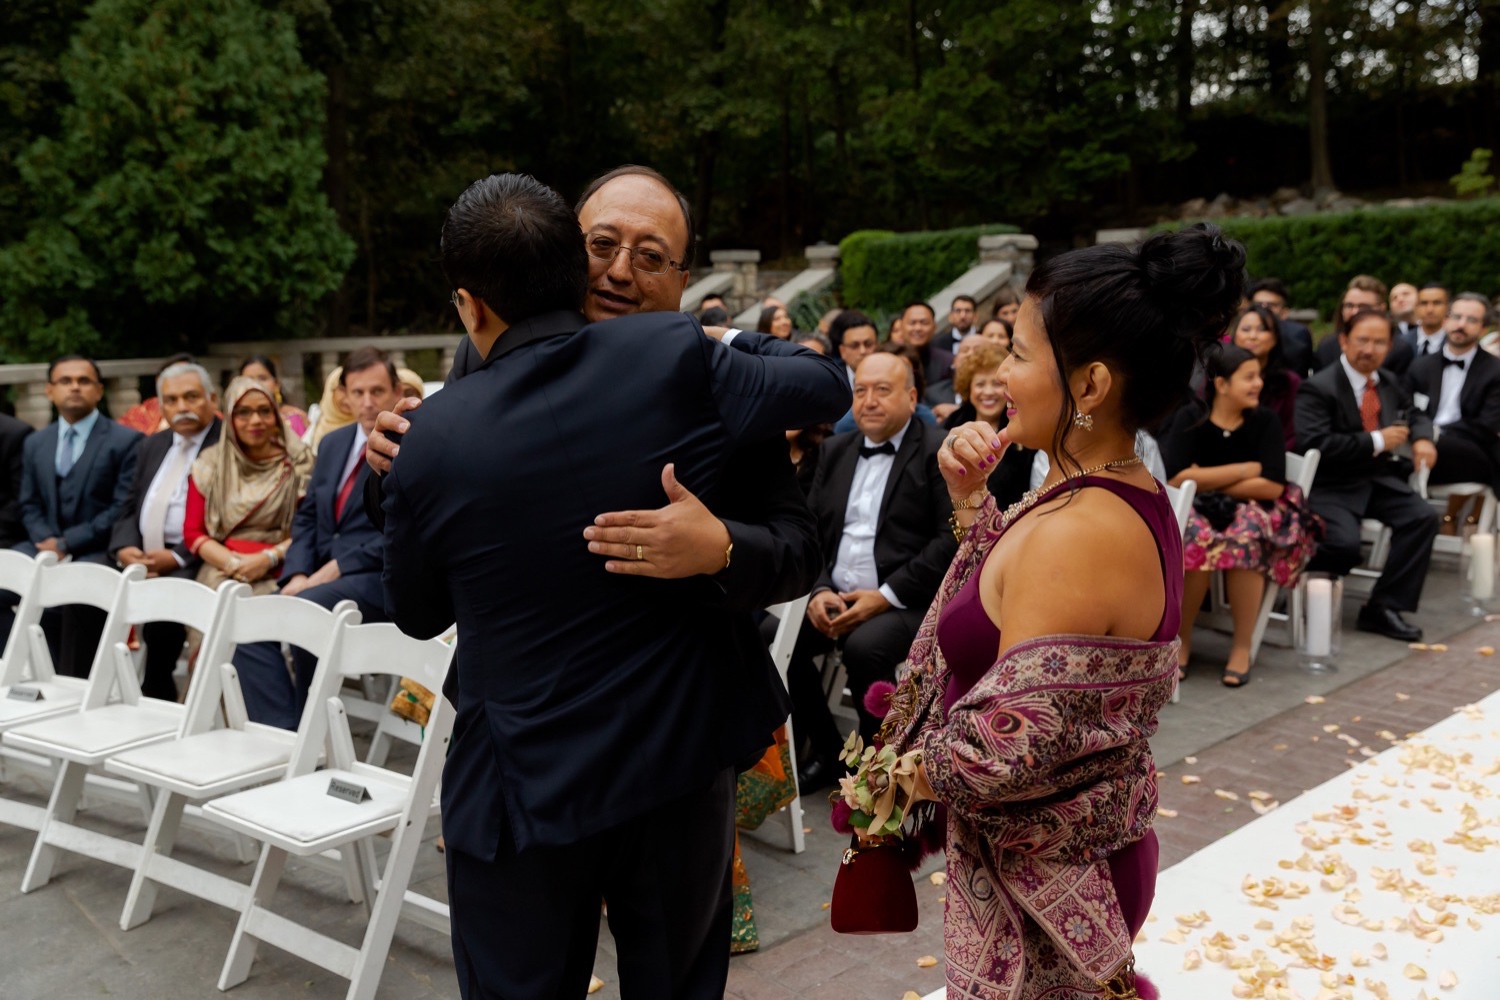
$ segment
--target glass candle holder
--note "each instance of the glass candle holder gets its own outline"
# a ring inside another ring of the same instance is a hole
[[[1343,582],[1341,577],[1330,573],[1313,572],[1303,574],[1294,593],[1293,610],[1293,637],[1299,663],[1303,669],[1314,672],[1330,672],[1337,669],[1337,660],[1341,650]]]
[[[1470,614],[1475,617],[1483,617],[1497,605],[1496,535],[1488,533],[1475,533],[1467,535],[1460,552],[1459,571],[1464,602]]]

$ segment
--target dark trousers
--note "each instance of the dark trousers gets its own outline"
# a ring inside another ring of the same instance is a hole
[[[1325,520],[1326,532],[1308,569],[1343,575],[1360,563],[1360,519],[1373,518],[1390,527],[1392,534],[1390,551],[1383,570],[1372,591],[1368,604],[1373,608],[1403,611],[1416,611],[1432,554],[1432,543],[1439,529],[1440,517],[1436,510],[1408,487],[1378,480],[1349,487],[1314,487],[1308,499],[1312,510]],[[1368,489],[1367,500],[1359,495]]]
[[[451,847],[446,853],[454,957],[463,1000],[555,1000],[586,995],[596,952],[601,901],[607,902],[610,928],[617,947],[621,997],[625,1000],[720,1000],[726,988],[732,921],[731,863],[733,858],[735,774],[726,769],[707,787],[574,844],[514,851],[509,828],[504,828],[495,860],[488,863]]]
[[[85,679],[89,675],[108,617],[106,610],[87,605],[67,605],[48,609],[41,615],[41,623],[57,674]]]
[[[291,730],[298,729],[300,713],[292,676],[280,644],[268,642],[238,644],[231,660],[237,670],[248,717],[251,721]],[[217,668],[214,664],[198,663],[198,669]]]
[[[1438,459],[1429,476],[1429,483],[1435,485],[1469,482],[1495,487],[1500,480],[1500,475],[1488,449],[1460,430],[1441,434],[1438,449]]]
[[[385,622],[389,620],[382,604],[371,600],[372,593],[380,593],[379,573],[346,577],[302,591],[298,596],[330,610],[342,600],[355,600],[362,615],[361,623]],[[293,658],[297,709],[300,714],[307,698],[319,658],[298,647],[293,647]]]
[[[139,636],[145,647],[145,674],[141,687],[144,696],[171,701],[179,699],[174,674],[186,640],[186,627],[175,622],[151,622],[139,626]]]
[[[864,708],[864,694],[876,680],[894,680],[896,667],[905,659],[927,609],[921,608],[893,608],[865,622],[838,640],[847,674],[847,682],[858,713],[859,730],[867,745],[873,738],[881,722]],[[800,742],[807,741],[810,759],[836,757],[846,738],[839,732],[822,688],[821,673],[812,658],[833,650],[837,641],[827,638],[804,617],[788,670],[788,688],[793,701],[793,730]],[[773,638],[777,622],[772,617],[762,624],[763,634]]]

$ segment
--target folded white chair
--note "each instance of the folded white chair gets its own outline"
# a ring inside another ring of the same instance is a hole
[[[235,670],[228,660],[237,644],[287,641],[322,660],[335,655],[344,620],[357,624],[360,616],[353,601],[341,602],[331,611],[305,599],[266,594],[232,601],[220,626],[220,663],[200,658],[185,715],[175,737],[114,755],[104,762],[105,769],[155,791],[153,812],[120,920],[122,931],[137,926],[150,918],[159,882],[231,909],[241,909],[249,886],[171,857],[183,813],[189,803],[200,802],[283,776],[297,738],[295,732],[249,721]],[[217,710],[222,701],[226,725],[215,729]],[[303,722],[314,708],[309,702]]]
[[[1189,518],[1191,514],[1198,487],[1195,480],[1185,480],[1180,487],[1166,486],[1168,498],[1178,525],[1179,531],[1185,537]],[[1177,704],[1180,700],[1179,682],[1174,678],[1171,702]]]
[[[346,625],[336,654],[319,664],[285,780],[213,800],[203,807],[203,816],[263,843],[250,893],[234,934],[218,985],[224,991],[247,979],[259,941],[265,941],[351,980],[347,997],[368,1000],[375,995],[397,921],[403,915],[432,928],[447,932],[447,905],[407,890],[438,784],[453,725],[453,709],[440,693],[454,649],[439,640],[415,640],[388,624]],[[411,776],[355,760],[345,707],[336,695],[346,677],[370,674],[410,677],[436,694],[425,737]],[[331,849],[362,855],[373,892],[369,921],[360,946],[352,947],[272,911],[270,907],[289,857],[314,857]],[[390,849],[383,872],[376,879],[369,837],[390,831]],[[326,737],[329,768],[315,770]],[[354,792],[347,799],[330,794],[335,785]]]
[[[4,670],[0,675],[0,734],[39,721],[74,715],[81,709],[94,674],[106,680],[110,672],[108,651],[112,637],[124,638],[127,629],[118,617],[128,577],[102,564],[69,562],[60,565],[53,553],[42,553],[34,560],[12,551],[0,551],[0,564],[6,576],[3,586],[21,595],[14,625],[6,645]],[[88,679],[56,675],[40,620],[45,609],[67,605],[87,605],[106,612],[106,625]],[[52,758],[5,746],[0,748],[9,772],[24,770],[51,784],[55,782],[58,767]],[[36,832],[47,811],[39,807],[0,797],[0,822]],[[138,568],[131,578],[141,577],[145,571]]]
[[[60,765],[21,888],[27,893],[48,883],[60,849],[128,868],[137,867],[140,845],[78,826],[74,822],[87,774],[111,756],[175,736],[207,671],[196,671],[183,704],[143,696],[125,639],[130,621],[170,621],[204,633],[200,655],[205,663],[221,662],[221,624],[230,603],[248,588],[228,581],[215,592],[194,581],[173,577],[141,579],[141,566],[131,566],[122,575],[126,582],[119,602],[110,615],[80,711],[5,731],[4,744],[58,761]]]
[[[798,599],[768,608],[768,613],[778,618],[778,627],[770,646],[770,656],[780,675],[784,686],[788,686],[788,670],[790,661],[806,610],[810,595],[805,595]],[[790,804],[755,830],[745,830],[746,835],[796,853],[805,852],[803,812],[798,788],[798,797],[794,797]],[[786,726],[791,771],[790,776],[795,785],[797,765],[795,732],[789,715]]]

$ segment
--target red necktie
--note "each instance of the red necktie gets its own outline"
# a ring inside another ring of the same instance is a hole
[[[336,522],[341,519],[344,508],[352,492],[359,472],[365,462],[365,454],[361,448],[356,461],[342,485],[336,500],[334,512]]]
[[[1376,385],[1372,378],[1367,383],[1360,402],[1360,411],[1363,427],[1366,432],[1374,432],[1380,429],[1380,414],[1381,406]]]

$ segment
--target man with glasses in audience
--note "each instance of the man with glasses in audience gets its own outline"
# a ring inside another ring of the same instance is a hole
[[[59,420],[25,440],[21,509],[27,539],[14,547],[28,554],[51,550],[61,559],[108,563],[108,541],[132,488],[141,433],[103,417],[98,408],[105,388],[96,362],[75,353],[59,358],[49,364],[46,396],[59,413]],[[84,606],[70,606],[42,616],[57,672],[77,677],[87,676],[107,616],[103,610]]]
[[[156,378],[160,417],[168,427],[142,439],[137,454],[137,473],[121,516],[113,528],[108,550],[121,567],[137,564],[145,566],[149,575],[195,578],[201,564],[184,543],[184,528],[190,472],[202,449],[218,444],[223,423],[216,413],[218,398],[209,373],[197,363],[185,361],[168,365]],[[146,648],[145,673],[141,692],[150,697],[176,701],[178,693],[172,676],[186,639],[186,628],[178,622],[153,622],[142,625],[141,636]]]
[[[1343,354],[1340,338],[1348,330],[1350,321],[1360,310],[1372,310],[1387,316],[1387,287],[1379,279],[1369,275],[1356,275],[1349,283],[1342,297],[1332,334],[1324,337],[1316,350],[1317,368],[1321,371],[1336,363]],[[1404,375],[1415,355],[1412,342],[1396,333],[1392,321],[1392,339],[1387,351],[1383,367],[1397,375]]]
[[[1406,375],[1417,408],[1434,422],[1439,454],[1428,478],[1431,484],[1479,483],[1500,489],[1500,359],[1478,348],[1492,310],[1489,300],[1480,293],[1464,292],[1454,298],[1441,333],[1445,339],[1438,352],[1417,358]],[[1445,533],[1457,532],[1453,519],[1466,498],[1454,497],[1443,529]]]

